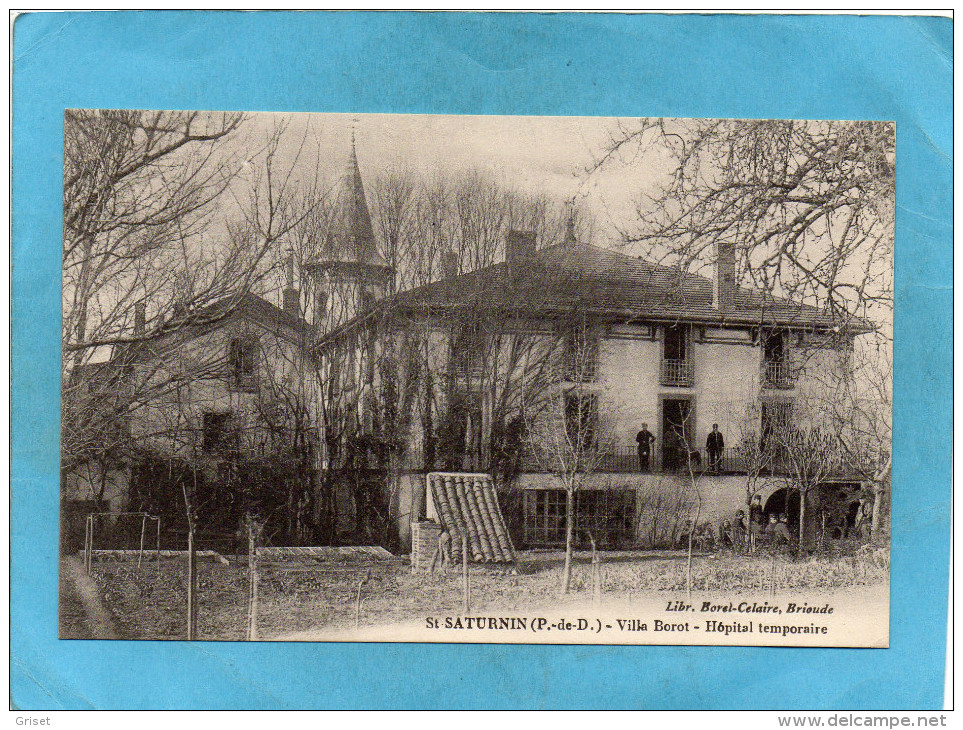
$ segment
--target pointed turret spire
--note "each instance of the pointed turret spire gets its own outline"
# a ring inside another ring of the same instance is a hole
[[[365,194],[356,148],[355,133],[352,128],[350,149],[337,192],[337,203],[328,231],[319,232],[318,257],[306,265],[314,281],[312,320],[316,326],[330,329],[346,322],[368,307],[388,291],[394,272],[378,251],[372,221]]]
[[[331,241],[332,249],[328,253],[332,260],[365,264],[381,267],[388,266],[377,250],[371,217],[367,203],[357,155],[354,129],[352,129],[351,148],[341,183],[339,210],[334,222],[334,234]]]

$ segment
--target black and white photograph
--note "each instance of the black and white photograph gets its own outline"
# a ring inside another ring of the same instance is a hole
[[[887,121],[413,115],[68,109],[64,116],[59,625],[60,639],[887,647],[889,640],[890,520],[896,128]]]

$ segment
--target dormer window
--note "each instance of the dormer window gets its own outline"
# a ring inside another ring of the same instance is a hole
[[[239,390],[252,390],[256,387],[257,363],[257,351],[256,342],[246,338],[233,338],[230,343],[228,351],[228,359],[229,375],[232,387]]]

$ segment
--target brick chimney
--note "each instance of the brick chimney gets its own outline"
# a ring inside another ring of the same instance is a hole
[[[458,268],[458,256],[454,251],[446,250],[441,253],[441,271],[443,279],[448,279],[456,277],[459,275]]]
[[[713,273],[713,307],[721,312],[731,311],[734,307],[736,287],[735,274],[735,249],[734,244],[726,242],[716,242],[715,247],[715,261]]]
[[[144,336],[146,329],[146,302],[142,300],[135,303],[134,306],[134,327],[133,331],[135,336]]]
[[[526,231],[510,230],[506,238],[506,261],[510,269],[517,273],[521,273],[526,268],[534,257],[536,252],[536,236],[534,232]]]
[[[282,306],[284,311],[296,317],[300,317],[300,291],[294,285],[294,260],[293,253],[290,253],[287,260],[286,285],[283,291],[283,302]]]
[[[300,316],[300,291],[295,288],[286,288],[283,292],[283,310],[295,316]]]

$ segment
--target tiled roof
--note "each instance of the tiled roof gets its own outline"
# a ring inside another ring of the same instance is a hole
[[[112,360],[137,360],[146,357],[153,357],[156,353],[155,346],[167,336],[183,333],[190,337],[209,331],[235,316],[260,323],[277,334],[286,336],[291,342],[297,342],[311,326],[303,319],[254,294],[245,293],[227,296],[212,303],[180,314],[176,314],[145,339],[116,347]]]
[[[444,473],[434,472],[427,475],[428,492],[438,520],[450,535],[453,559],[460,560],[462,537],[467,535],[470,560],[474,562],[503,563],[515,563],[515,553],[498,502],[492,478],[486,474]]]
[[[831,314],[812,306],[797,304],[742,287],[736,292],[734,305],[724,313],[712,306],[712,283],[710,279],[652,263],[617,252],[581,243],[566,243],[542,249],[513,272],[505,261],[453,278],[441,280],[397,295],[384,305],[415,309],[438,309],[479,306],[491,309],[552,313],[579,307],[595,314],[620,319],[678,320],[711,323],[756,324],[831,327],[841,324]],[[872,329],[869,323],[858,320],[846,322],[850,329],[860,331]]]

